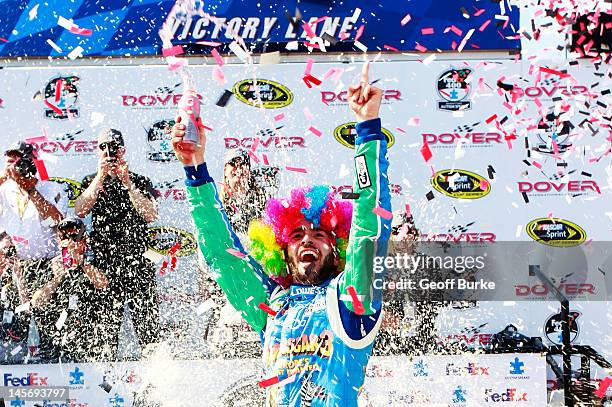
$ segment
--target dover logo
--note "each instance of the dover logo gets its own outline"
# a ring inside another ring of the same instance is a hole
[[[49,180],[57,183],[63,185],[68,193],[69,205],[70,208],[73,208],[75,200],[78,198],[82,191],[80,182],[70,179],[66,178],[54,177],[50,177]]]
[[[532,221],[527,224],[526,229],[527,234],[534,240],[540,243],[557,247],[565,247],[581,245],[586,239],[586,232],[579,226],[569,221],[558,218],[540,218]]]
[[[161,162],[168,162],[177,160],[171,145],[171,130],[175,123],[175,122],[172,118],[167,120],[161,120],[154,123],[147,131],[147,142],[149,146],[153,151],[148,152],[148,159],[152,161]]]
[[[293,93],[285,86],[272,80],[262,79],[257,79],[254,84],[252,79],[246,79],[235,84],[232,90],[237,99],[246,104],[252,106],[259,107],[259,103],[257,99],[257,93],[261,99],[262,106],[267,109],[273,109],[285,107],[291,104],[293,100]]]
[[[148,228],[150,244],[148,248],[156,252],[165,256],[169,253],[167,252],[178,243],[181,242],[181,248],[175,253],[179,257],[183,257],[191,255],[195,253],[197,246],[195,237],[190,233],[180,229],[169,227],[157,226],[157,227]]]
[[[465,170],[449,170],[438,171],[431,179],[432,186],[438,191],[449,197],[460,199],[477,199],[488,195],[491,189],[490,183],[485,180],[482,176]]]
[[[334,129],[334,137],[338,142],[346,147],[353,149],[355,148],[355,139],[357,134],[355,126],[357,122],[351,122],[340,125]],[[385,128],[382,128],[382,132],[385,136],[387,143],[387,147],[389,148],[393,146],[395,142],[395,138],[391,132]]]
[[[47,108],[45,110],[45,117],[55,119],[66,119],[70,117],[79,117],[79,111],[77,107],[78,95],[78,89],[76,85],[79,80],[77,76],[61,76],[50,80],[45,87],[44,94],[44,102]]]
[[[466,100],[471,92],[470,75],[472,70],[468,68],[462,69],[450,69],[445,71],[438,77],[437,84],[437,92],[444,101],[438,101],[438,109],[446,111],[458,111],[471,109],[472,105],[471,101]]]
[[[544,331],[547,339],[552,343],[558,345],[562,345],[562,338],[563,320],[561,312],[552,315],[545,321]],[[573,343],[579,334],[579,327],[577,320],[582,313],[573,310],[569,312],[569,321],[570,343]]]

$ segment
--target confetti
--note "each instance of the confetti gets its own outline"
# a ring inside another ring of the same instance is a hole
[[[314,116],[308,107],[304,107],[303,112],[307,119],[309,120],[313,120],[314,118]]]
[[[434,28],[422,28],[421,30],[421,34],[424,35],[430,35],[434,34]]]
[[[409,14],[408,14],[404,16],[400,23],[402,25],[400,26],[405,26],[411,19],[411,15]]]
[[[214,49],[211,49],[211,54],[215,60],[217,65],[220,67],[221,67],[224,65],[224,61],[222,57],[216,48],[212,48]]]
[[[157,252],[150,249],[147,249],[143,255],[143,256],[151,261],[155,264],[159,264],[164,258],[165,257],[161,254]]]
[[[347,287],[347,291],[351,297],[354,311],[357,315],[361,315],[365,313],[365,309],[363,305],[358,296],[354,286],[352,285],[351,285]]]
[[[277,312],[275,311],[265,303],[260,303],[259,302],[258,307],[265,312],[273,317],[277,316]]]
[[[246,51],[235,41],[234,41],[230,43],[229,47],[232,52],[240,59],[244,62],[247,62],[250,57],[250,54]]]
[[[417,45],[415,47],[416,50],[420,52],[426,52],[427,50],[427,48],[417,43]]]
[[[354,200],[359,198],[360,194],[351,192],[342,192],[341,195],[342,199],[347,199]]]
[[[274,52],[266,53],[260,55],[260,65],[271,65],[278,64],[280,61],[280,56],[281,56],[279,51]]]
[[[379,206],[377,206],[371,211],[375,214],[387,220],[389,220],[393,218],[393,214],[389,211]]]
[[[181,45],[177,45],[170,48],[166,48],[162,49],[162,55],[165,57],[174,56],[179,55],[184,53],[183,47]]]
[[[408,122],[408,126],[419,126],[420,120],[420,118],[418,117],[411,117]]]
[[[59,15],[58,20],[58,25],[66,29],[72,33],[78,35],[91,36],[92,34],[92,30],[90,29],[86,29],[78,27],[78,26],[71,21]]]
[[[431,191],[429,191],[426,195],[427,200],[430,201],[434,199],[435,197],[434,193]]]
[[[79,46],[77,46],[68,54],[68,58],[72,60],[74,60],[81,56],[82,56],[83,48]]]
[[[318,137],[321,137],[322,133],[322,132],[315,127],[314,126],[310,126],[308,129],[309,131]]]
[[[285,117],[284,113],[281,113],[279,114],[275,116],[274,115],[274,120],[276,121],[280,121],[284,119]]]
[[[54,42],[50,39],[47,39],[46,41],[56,52],[61,53],[64,51]]]
[[[224,92],[217,101],[216,104],[217,106],[221,107],[225,107],[233,94],[232,92],[226,89]]]
[[[15,308],[15,314],[20,314],[18,313],[29,311],[30,309],[30,302],[27,302],[20,305]]]
[[[612,383],[612,377],[608,376],[599,383],[599,387],[598,388],[594,393],[597,397],[601,398],[605,397],[608,388]]]
[[[424,142],[420,150],[420,152],[424,160],[427,162],[432,158],[432,153],[428,143]]]
[[[308,88],[312,88],[312,84],[316,85],[314,86],[318,86],[322,83],[320,80],[313,76],[309,74],[307,75],[306,75],[302,78],[304,82]]]
[[[295,167],[286,166],[285,169],[288,171],[303,173],[307,173],[307,170],[303,168]]]
[[[242,258],[246,257],[246,254],[239,251],[239,250],[232,248],[228,248],[226,251],[230,254],[231,254],[237,257]]]
[[[58,331],[62,329],[68,316],[68,314],[66,310],[62,310],[58,319],[55,324],[55,326]]]

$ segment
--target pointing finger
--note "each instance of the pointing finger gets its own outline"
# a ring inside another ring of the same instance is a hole
[[[365,61],[362,67],[361,80],[362,83],[369,84],[369,61]]]

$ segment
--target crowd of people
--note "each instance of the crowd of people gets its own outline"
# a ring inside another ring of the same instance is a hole
[[[27,360],[46,362],[112,360],[117,356],[119,332],[126,308],[130,311],[140,347],[159,341],[158,295],[154,264],[143,255],[147,249],[147,224],[157,219],[157,206],[151,181],[146,177],[130,172],[125,156],[126,151],[122,133],[113,129],[104,129],[98,136],[98,171],[85,177],[82,182],[83,191],[75,201],[75,216],[67,216],[68,194],[58,183],[37,178],[36,154],[32,145],[21,141],[6,150],[4,168],[0,175],[0,278],[2,285],[0,308],[2,315],[0,361],[6,363]],[[91,214],[91,226],[89,234],[82,219]]]
[[[0,363],[15,363],[23,361],[109,361],[118,358],[119,334],[127,309],[131,316],[136,338],[141,349],[160,340],[159,296],[156,281],[156,266],[144,255],[148,245],[148,224],[158,219],[156,196],[151,179],[129,171],[123,136],[117,129],[105,129],[98,134],[98,167],[96,173],[83,177],[81,191],[74,205],[75,216],[67,216],[68,194],[55,182],[40,180],[37,176],[36,153],[32,145],[22,141],[6,149],[4,170],[0,174],[0,271],[2,324],[0,328]],[[436,339],[434,322],[441,303],[413,303],[401,292],[386,292],[384,298],[386,311],[373,354],[382,355],[431,352],[435,349]],[[219,195],[231,227],[245,245],[249,244],[247,233],[252,220],[264,218],[267,203],[272,198],[270,190],[262,187],[247,151],[236,149],[228,152],[224,160],[223,180]],[[223,296],[206,265],[201,265],[202,285],[208,287],[208,295],[217,303],[209,319],[204,339],[214,343],[221,357],[256,357],[261,349],[259,334],[250,330],[242,315]],[[403,243],[402,250],[410,249],[420,236],[411,215],[396,212],[390,239]],[[90,227],[83,221],[91,215]]]

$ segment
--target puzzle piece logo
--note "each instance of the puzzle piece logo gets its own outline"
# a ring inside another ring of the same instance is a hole
[[[21,400],[18,398],[16,398],[16,399],[10,402],[10,406],[13,407],[20,407],[25,406],[25,401]]]
[[[514,357],[514,361],[510,362],[511,369],[510,370],[510,374],[514,374],[518,375],[519,374],[523,374],[525,370],[523,369],[524,363],[518,357]]]
[[[453,393],[453,403],[461,403],[466,402],[466,397],[465,399],[466,394],[465,390],[460,386],[457,386]]]
[[[124,407],[124,398],[120,397],[116,392],[113,398],[109,398],[109,403],[110,407]]]
[[[427,377],[428,375],[428,367],[426,363],[421,359],[415,363],[414,366],[415,371],[414,372],[414,376],[417,377]]]
[[[69,384],[72,385],[84,385],[84,374],[77,366],[73,371],[69,372],[70,378],[70,380]]]

